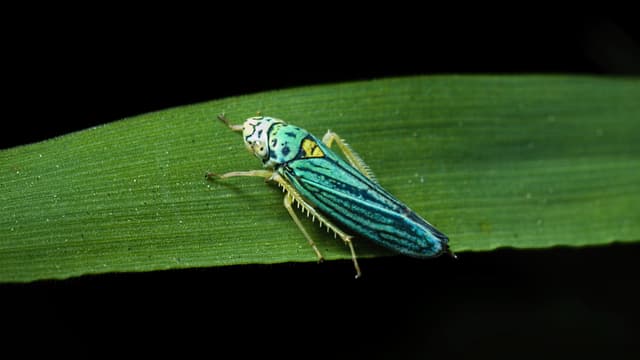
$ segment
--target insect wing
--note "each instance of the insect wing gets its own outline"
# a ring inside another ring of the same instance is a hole
[[[301,157],[288,163],[280,169],[281,173],[299,192],[302,196],[316,206],[318,210],[356,234],[365,237],[386,247],[406,255],[418,257],[428,257],[437,256],[447,249],[447,237],[373,181],[358,171],[314,137],[310,137],[319,150],[308,145]],[[314,156],[303,156],[310,153]]]

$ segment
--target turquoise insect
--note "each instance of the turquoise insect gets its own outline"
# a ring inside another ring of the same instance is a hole
[[[237,171],[220,174],[207,173],[207,179],[221,179],[241,176],[260,177],[278,184],[285,192],[284,205],[321,262],[324,257],[294,211],[294,204],[310,217],[342,239],[350,249],[357,279],[361,274],[353,243],[353,236],[365,238],[401,254],[421,258],[435,257],[445,253],[453,255],[448,246],[448,237],[381,187],[370,169],[342,138],[332,131],[328,131],[321,141],[306,130],[272,117],[258,116],[249,118],[241,125],[232,125],[223,114],[217,117],[232,130],[242,134],[246,148],[262,161],[264,169],[249,171]],[[334,142],[338,145],[346,161],[330,149]]]

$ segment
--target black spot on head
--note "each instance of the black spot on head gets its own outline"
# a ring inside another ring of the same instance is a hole
[[[257,136],[260,138],[262,136],[263,130],[261,130],[263,129],[259,130]]]
[[[277,138],[273,138],[275,139],[272,139],[271,144],[272,147],[276,147],[277,143]]]
[[[285,136],[286,135],[290,137],[294,138],[296,137],[295,133],[291,132],[285,132]]]
[[[288,146],[284,146],[282,149],[282,153],[285,157],[286,156],[290,153],[290,148]]]

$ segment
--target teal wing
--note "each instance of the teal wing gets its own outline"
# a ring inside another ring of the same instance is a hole
[[[341,226],[346,231],[369,239],[381,245],[403,254],[418,257],[429,257],[436,256],[447,250],[448,237],[441,232],[402,203],[376,183],[349,164],[310,134],[302,144],[300,152],[296,158],[279,168],[280,173],[297,189],[299,193],[320,211]]]

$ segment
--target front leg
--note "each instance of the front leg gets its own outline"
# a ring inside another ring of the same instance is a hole
[[[238,171],[230,172],[222,174],[217,174],[208,172],[204,175],[207,180],[211,180],[215,178],[219,179],[223,179],[233,177],[261,177],[267,180],[271,179],[273,176],[273,171],[267,170],[253,170],[249,171]]]
[[[222,114],[218,115],[218,119],[224,123],[227,127],[233,131],[238,132],[242,132],[243,130],[243,125],[241,124],[235,125],[231,124],[229,120],[225,117],[225,116],[223,112]]]

